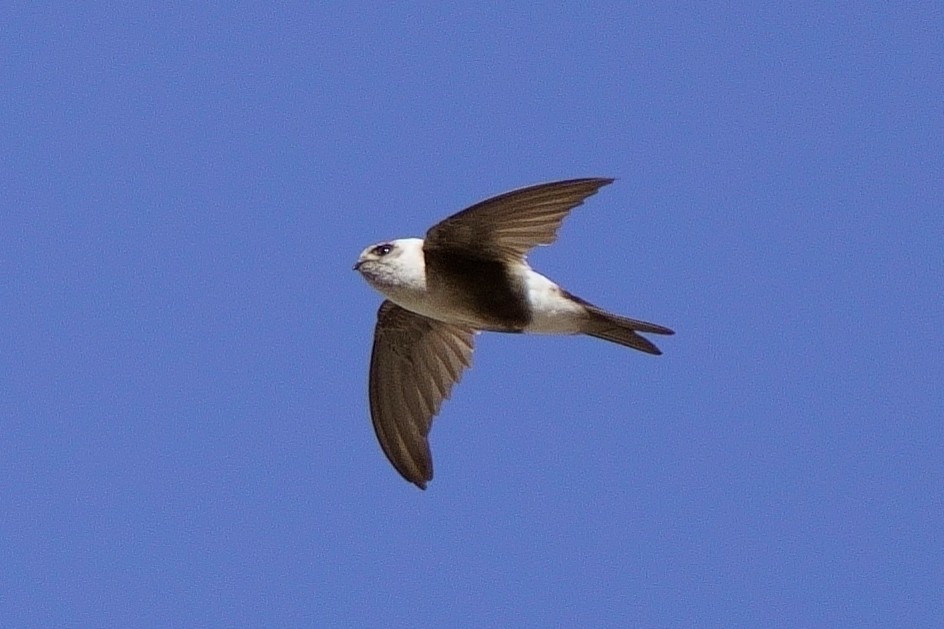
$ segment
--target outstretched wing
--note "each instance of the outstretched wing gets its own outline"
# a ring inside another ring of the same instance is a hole
[[[483,201],[455,214],[433,226],[426,234],[423,251],[449,250],[501,259],[508,262],[517,262],[534,246],[551,244],[556,239],[558,230],[567,214],[600,188],[613,182],[611,178],[586,178],[540,184],[512,191]]]
[[[386,456],[402,476],[422,489],[433,476],[432,461],[428,440],[432,420],[464,370],[471,365],[474,330],[449,324],[413,313],[386,300],[379,308],[369,372],[369,397],[372,421],[377,437]]]

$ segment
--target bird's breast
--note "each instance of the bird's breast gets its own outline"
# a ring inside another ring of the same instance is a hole
[[[463,253],[445,252],[426,252],[427,289],[432,302],[451,316],[460,318],[480,329],[503,331],[521,331],[529,324],[531,315],[525,287],[519,274],[502,261]]]

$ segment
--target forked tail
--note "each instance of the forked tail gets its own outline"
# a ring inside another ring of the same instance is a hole
[[[664,335],[671,335],[675,332],[668,328],[651,323],[611,314],[584,301],[589,317],[584,333],[590,336],[606,340],[644,352],[651,354],[658,355],[662,353],[652,342],[639,334],[640,332]]]

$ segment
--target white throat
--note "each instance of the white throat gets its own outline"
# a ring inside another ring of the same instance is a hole
[[[390,241],[394,248],[387,256],[370,264],[364,270],[365,279],[378,291],[397,303],[413,294],[415,299],[424,296],[426,292],[425,258],[422,250],[423,240],[418,238],[407,238]]]

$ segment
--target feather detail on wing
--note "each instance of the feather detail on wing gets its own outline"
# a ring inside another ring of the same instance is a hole
[[[388,301],[384,301],[379,310],[370,365],[369,396],[373,425],[380,444],[388,459],[402,476],[422,489],[433,476],[432,461],[428,440],[432,420],[466,368],[471,365],[474,331],[470,328],[448,324],[413,313]]]

